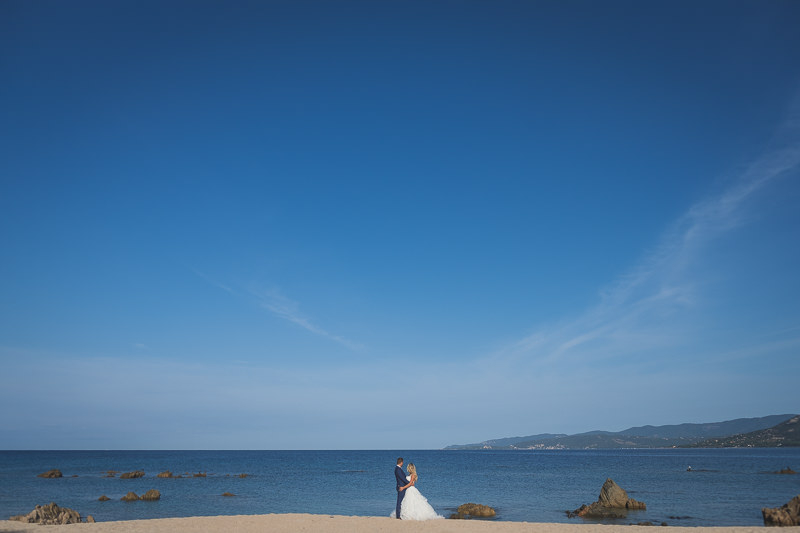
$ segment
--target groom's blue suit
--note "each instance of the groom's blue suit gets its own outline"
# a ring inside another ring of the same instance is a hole
[[[400,519],[401,508],[401,504],[405,494],[405,490],[400,490],[401,487],[405,486],[408,482],[404,472],[398,464],[395,469],[397,495],[396,514],[396,518]]]

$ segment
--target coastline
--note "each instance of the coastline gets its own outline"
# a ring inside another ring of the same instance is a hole
[[[303,514],[267,514],[261,515],[206,516],[201,517],[171,518],[72,524],[52,526],[44,526],[44,530],[57,532],[128,533],[193,533],[199,531],[211,533],[259,533],[266,531],[273,533],[291,533],[300,531],[342,533],[398,533],[411,532],[444,533],[655,533],[652,526],[587,524],[544,523],[446,519],[421,522],[411,521],[401,521],[386,517],[371,517]],[[764,526],[693,527],[689,526],[656,526],[659,533],[748,533],[763,532]],[[0,532],[19,533],[32,531],[43,532],[42,525],[5,520],[0,522]],[[800,527],[781,528],[788,533],[800,533]]]

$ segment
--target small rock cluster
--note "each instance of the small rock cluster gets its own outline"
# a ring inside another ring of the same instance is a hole
[[[120,475],[120,479],[134,479],[144,477],[145,474],[144,471],[138,470],[136,471],[123,473]]]
[[[129,492],[124,496],[120,500],[128,502],[135,501],[155,501],[160,500],[160,491],[153,489],[151,489],[141,496],[139,496],[134,492]]]
[[[62,472],[57,469],[53,469],[46,472],[37,475],[37,477],[46,478],[62,478],[63,476]]]

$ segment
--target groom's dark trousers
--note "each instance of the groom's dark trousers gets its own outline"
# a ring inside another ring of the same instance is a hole
[[[397,494],[396,514],[396,518],[400,518],[402,500],[403,500],[405,494],[405,490],[399,490],[408,483],[405,474],[400,466],[396,466],[395,470]]]

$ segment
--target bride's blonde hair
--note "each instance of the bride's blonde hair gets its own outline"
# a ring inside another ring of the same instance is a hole
[[[409,473],[411,476],[415,476],[418,478],[415,465],[413,463],[409,463],[407,468]]]

